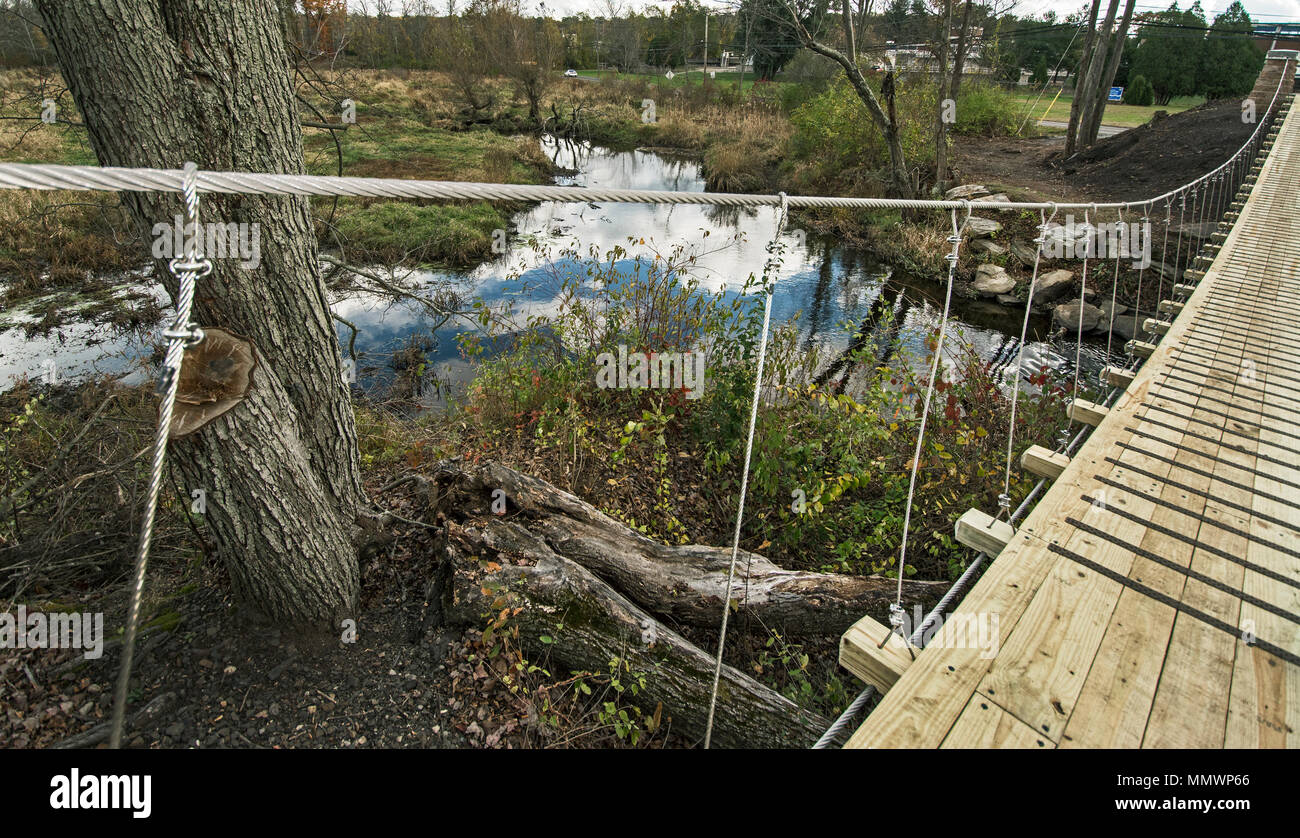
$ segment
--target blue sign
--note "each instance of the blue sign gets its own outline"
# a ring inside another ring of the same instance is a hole
[[[1108,100],[1110,102],[1120,102],[1122,98],[1124,87],[1111,87],[1109,91]]]

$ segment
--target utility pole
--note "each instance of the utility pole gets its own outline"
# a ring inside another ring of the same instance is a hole
[[[707,73],[708,67],[708,31],[709,15],[706,10],[704,33],[704,51],[703,64],[704,72]]]

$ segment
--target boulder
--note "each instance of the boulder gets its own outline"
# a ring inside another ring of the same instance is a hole
[[[980,197],[978,200],[985,202],[989,202],[1010,203],[1010,199],[1008,195],[1004,193],[999,193]]]
[[[1123,316],[1117,315],[1112,327],[1108,320],[1102,323],[1103,330],[1109,325],[1114,339],[1126,341],[1134,339],[1141,330],[1141,323],[1145,318],[1139,316],[1135,324],[1135,319],[1130,313]]]
[[[1017,283],[1016,279],[1010,276],[1004,268],[994,264],[981,264],[977,269],[975,277],[971,285],[982,297],[995,297],[999,295],[1007,294],[1013,290]]]
[[[1108,299],[1100,302],[1097,306],[1102,310],[1105,322],[1109,322],[1111,318],[1111,310],[1112,302]],[[1114,315],[1116,319],[1128,311],[1127,306],[1119,303],[1114,303]]]
[[[1076,332],[1080,327],[1080,303],[1076,301],[1056,306],[1053,311],[1053,323],[1071,333]],[[1102,321],[1102,312],[1100,308],[1087,303],[1082,303],[1082,332],[1089,332],[1095,329]]]
[[[973,239],[984,238],[992,235],[998,232],[1002,229],[1002,225],[998,222],[991,219],[976,217],[972,217],[967,220],[965,229],[968,235]]]
[[[971,199],[989,194],[989,190],[984,185],[976,184],[969,184],[956,187],[949,190],[945,193],[945,199],[950,200]]]
[[[1016,306],[1023,305],[1023,302],[1016,296],[1009,294],[999,294],[996,298],[997,302],[1005,306]]]
[[[1037,252],[1036,246],[1017,241],[1013,241],[1010,245],[1010,251],[1013,257],[1026,266],[1033,266]],[[1046,254],[1039,262],[1047,261]]]
[[[978,239],[971,242],[970,247],[973,252],[987,254],[993,256],[999,256],[1008,253],[1006,248],[990,240],[984,239]]]
[[[1038,274],[1034,292],[1035,302],[1050,303],[1054,302],[1065,296],[1069,291],[1073,281],[1074,272],[1064,269],[1060,269]]]

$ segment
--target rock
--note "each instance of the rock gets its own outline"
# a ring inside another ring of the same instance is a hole
[[[972,286],[982,297],[994,297],[1008,293],[1016,287],[1016,279],[1007,274],[1005,269],[994,264],[981,264],[977,269]]]
[[[1217,220],[1200,222],[1187,222],[1180,226],[1175,224],[1171,226],[1171,236],[1176,237],[1181,230],[1183,238],[1192,237],[1203,240],[1210,237],[1213,233],[1217,232],[1218,226]]]
[[[1034,293],[1035,302],[1052,303],[1066,295],[1070,289],[1074,275],[1072,271],[1062,269],[1058,269],[1039,275],[1036,282]]]
[[[1088,228],[1081,224],[1068,227],[1054,223],[1049,223],[1043,233],[1044,237],[1043,252],[1045,257],[1058,258],[1081,258],[1090,232]]]
[[[1080,303],[1076,301],[1056,306],[1053,311],[1053,323],[1072,333],[1077,331],[1080,327]],[[1082,303],[1082,331],[1089,332],[1095,329],[1102,320],[1102,309],[1087,303]]]
[[[1103,300],[1098,305],[1107,321],[1111,319],[1111,308],[1112,304],[1110,300]],[[1114,316],[1118,317],[1128,311],[1126,306],[1119,303],[1114,303]]]
[[[1136,324],[1133,315],[1128,315],[1121,317],[1117,316],[1111,328],[1111,333],[1115,339],[1126,341],[1134,339],[1141,328],[1141,322],[1143,318],[1139,317]]]
[[[970,247],[973,252],[984,253],[993,256],[999,256],[1008,253],[1006,248],[990,240],[984,239],[978,239],[971,242]]]
[[[997,302],[1006,306],[1017,306],[1023,304],[1021,300],[1013,295],[1007,294],[999,294],[996,298]]]
[[[977,184],[969,184],[956,187],[949,190],[945,193],[945,199],[949,200],[972,199],[972,198],[989,194],[989,190],[983,185]]]
[[[1037,252],[1036,247],[1024,243],[1019,241],[1013,241],[1010,245],[1010,251],[1013,257],[1026,266],[1033,266]],[[1045,254],[1041,261],[1046,261],[1047,258]]]
[[[977,217],[971,217],[966,223],[965,230],[972,239],[984,238],[992,235],[998,232],[1002,229],[1002,225],[994,220]]]
[[[1010,199],[1008,195],[1004,193],[997,193],[997,194],[985,196],[978,199],[981,201],[990,202],[1010,203]]]

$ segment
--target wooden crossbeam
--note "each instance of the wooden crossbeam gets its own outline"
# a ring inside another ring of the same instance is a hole
[[[1136,374],[1135,371],[1115,366],[1107,366],[1104,371],[1104,375],[1107,382],[1112,387],[1127,388],[1132,382]]]
[[[1035,445],[1026,450],[1021,458],[1021,465],[1023,469],[1037,476],[1053,480],[1059,477],[1070,462],[1069,457],[1062,453],[1050,451],[1044,447]]]
[[[846,631],[841,638],[839,662],[846,669],[862,681],[885,693],[895,684],[913,661],[904,639],[887,627],[869,617],[863,617]]]
[[[997,520],[978,509],[970,509],[959,518],[955,525],[955,537],[957,541],[972,549],[994,557],[998,555],[1014,535],[1014,528],[1006,522]]]
[[[1106,407],[1081,399],[1073,399],[1067,406],[1067,414],[1072,421],[1078,421],[1096,428],[1100,424],[1109,411]]]

